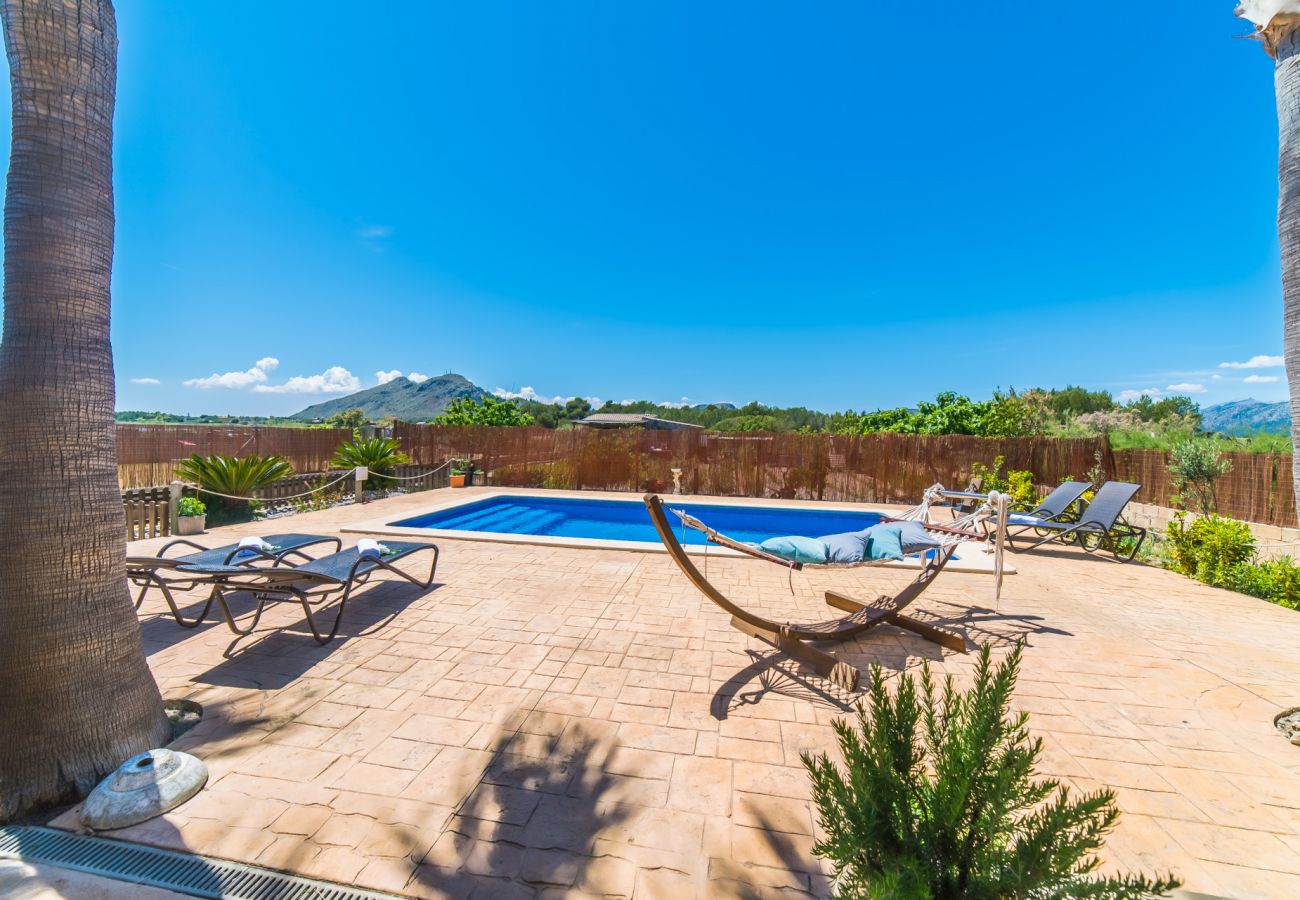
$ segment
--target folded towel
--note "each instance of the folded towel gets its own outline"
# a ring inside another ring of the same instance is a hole
[[[363,558],[373,558],[377,559],[383,556],[390,555],[395,552],[386,546],[372,539],[360,539],[357,544],[358,555]]]
[[[239,549],[234,555],[234,559],[243,559],[256,557],[261,555],[256,551],[261,551],[264,553],[272,553],[275,549],[273,546],[265,542],[262,538],[255,536],[249,536],[240,540],[238,545]]]

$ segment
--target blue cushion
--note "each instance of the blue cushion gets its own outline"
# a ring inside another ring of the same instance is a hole
[[[898,523],[890,523],[873,526],[866,530],[867,542],[867,549],[866,558],[871,560],[894,559],[902,560],[904,556],[901,544],[901,529]]]
[[[827,547],[827,562],[834,564],[851,564],[863,562],[866,555],[866,536],[865,532],[843,533],[825,536],[818,538]]]
[[[1010,524],[1031,526],[1040,525],[1044,522],[1044,518],[1026,513],[1010,513],[1008,516],[1008,523]]]
[[[807,537],[792,536],[768,538],[758,546],[761,550],[796,562],[810,564],[823,564],[827,562],[827,547],[822,541]]]
[[[925,529],[921,523],[914,521],[896,523],[900,528],[900,540],[902,552],[906,554],[918,553],[941,547],[941,542]]]

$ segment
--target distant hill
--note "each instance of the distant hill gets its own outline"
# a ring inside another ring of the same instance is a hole
[[[289,417],[298,420],[325,419],[353,408],[360,408],[373,420],[390,416],[404,421],[415,422],[430,421],[445,410],[453,401],[462,397],[483,398],[488,393],[459,374],[446,374],[417,383],[400,376],[386,383],[340,398],[313,405]]]
[[[1203,408],[1201,412],[1205,430],[1233,434],[1240,434],[1256,432],[1277,433],[1288,433],[1292,424],[1288,402],[1267,403],[1251,399],[1246,399]]]

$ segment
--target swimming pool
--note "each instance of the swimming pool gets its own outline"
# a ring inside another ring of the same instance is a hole
[[[395,514],[343,526],[343,532],[424,540],[451,539],[516,544],[665,553],[641,497],[610,495],[594,497],[550,493],[523,489],[501,489],[486,493],[435,492],[440,496],[458,495],[415,514]],[[854,505],[794,503],[740,498],[726,502],[667,496],[663,498],[666,507],[683,509],[723,533],[743,541],[760,542],[769,537],[791,535],[814,537],[863,529],[880,521],[881,513]],[[980,545],[963,544],[948,564],[949,571],[992,573],[992,556]],[[674,530],[689,552],[741,557],[736,551],[706,544],[701,533],[679,527]],[[887,565],[917,569],[922,563],[917,555]],[[1004,572],[1012,574],[1016,568],[1007,561]]]
[[[659,544],[659,539],[642,501],[517,495],[498,495],[388,523],[395,528],[529,536]],[[812,537],[864,529],[879,522],[882,516],[874,512],[671,502],[667,497],[664,504],[671,509],[681,509],[734,539],[758,543],[770,537],[792,535]],[[677,533],[684,544],[704,545],[704,534],[684,528]]]

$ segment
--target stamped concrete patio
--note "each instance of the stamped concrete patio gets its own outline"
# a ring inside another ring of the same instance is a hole
[[[799,753],[834,751],[831,725],[852,699],[728,627],[727,617],[697,594],[664,555],[440,540],[443,551],[436,587],[424,593],[405,583],[376,583],[356,595],[338,641],[318,648],[291,606],[271,610],[254,636],[237,641],[219,621],[190,632],[177,627],[156,595],[140,613],[150,663],[166,697],[187,697],[205,705],[204,722],[174,745],[202,757],[212,774],[206,790],[171,814],[113,835],[397,893],[431,897],[622,896],[649,898],[828,895],[825,869],[810,853],[815,823]],[[1029,641],[1017,699],[1046,743],[1042,771],[1083,789],[1115,787],[1124,815],[1103,856],[1108,867],[1178,872],[1190,890],[1232,897],[1300,897],[1300,752],[1273,730],[1273,716],[1300,701],[1300,614],[1139,565],[1119,565],[1064,551],[1020,557],[996,608],[989,576],[945,573],[914,608],[998,648]],[[784,619],[827,617],[819,592],[832,585],[872,596],[910,576],[876,569],[795,576],[759,562],[713,556],[706,565],[715,584]],[[845,659],[896,671],[927,659],[958,676],[969,672],[973,655],[953,655],[898,629],[882,628],[846,647]],[[428,507],[440,497],[427,493],[208,534],[210,544],[282,530],[333,533],[349,522]],[[133,544],[132,553],[152,552],[162,541]]]

